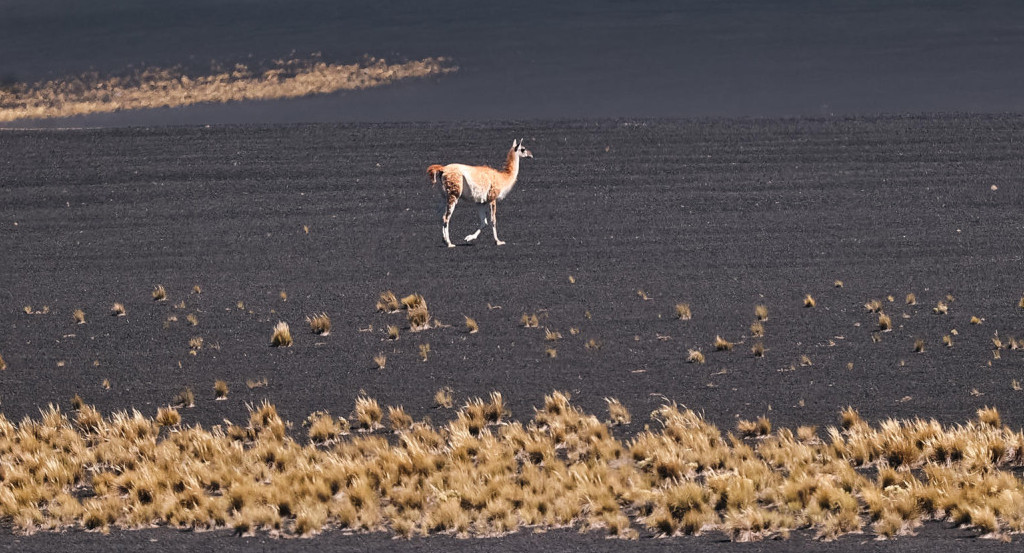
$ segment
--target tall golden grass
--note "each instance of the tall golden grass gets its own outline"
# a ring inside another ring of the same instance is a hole
[[[0,123],[26,119],[46,119],[129,110],[184,106],[201,103],[220,103],[236,101],[281,99],[375,87],[410,78],[419,78],[452,72],[458,70],[445,58],[430,58],[391,65],[384,60],[370,58],[363,63],[347,64],[326,63],[318,55],[305,59],[276,60],[266,69],[254,69],[240,64],[229,70],[213,70],[203,75],[190,75],[181,67],[140,69],[124,76],[109,76],[91,72],[70,78],[31,83],[18,83],[0,88]]]
[[[1024,485],[1014,472],[1024,461],[1024,435],[1002,425],[997,410],[981,409],[976,420],[947,427],[933,420],[886,420],[872,427],[852,409],[843,410],[840,425],[826,428],[773,429],[767,419],[742,423],[746,438],[723,432],[694,412],[669,403],[651,413],[651,423],[627,441],[616,438],[606,423],[574,406],[567,395],[554,391],[528,422],[508,421],[502,396],[469,400],[445,425],[413,420],[399,406],[387,409],[391,430],[384,430],[382,411],[373,399],[360,397],[351,419],[365,431],[349,434],[349,421],[318,412],[309,417],[305,439],[293,438],[274,406],[265,402],[250,408],[249,422],[209,428],[183,425],[166,407],[153,419],[135,411],[104,416],[85,403],[69,415],[54,406],[15,424],[0,414],[0,518],[22,533],[80,528],[103,531],[164,525],[185,529],[233,529],[237,532],[308,536],[329,529],[390,532],[399,536],[444,533],[465,536],[495,536],[530,527],[602,530],[616,537],[637,538],[639,528],[663,535],[719,533],[739,542],[785,536],[795,529],[809,529],[824,540],[859,531],[882,537],[911,533],[926,520],[939,520],[971,528],[981,535],[1001,536],[1024,531]]]

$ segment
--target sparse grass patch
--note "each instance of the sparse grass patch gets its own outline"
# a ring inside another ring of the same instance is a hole
[[[228,395],[229,389],[227,383],[223,380],[217,380],[214,384],[215,400],[226,400]]]
[[[696,349],[688,349],[687,362],[692,363],[701,364],[705,363],[705,358],[704,354],[700,351]]]
[[[192,408],[195,404],[195,395],[189,387],[186,387],[178,393],[172,400],[172,405],[179,407]]]
[[[434,407],[449,409],[453,406],[453,390],[449,387],[445,387],[437,390],[434,396]]]
[[[166,289],[162,284],[158,284],[154,289],[151,294],[154,301],[165,301],[167,298]]]
[[[713,345],[717,351],[731,351],[735,344],[724,339],[720,335],[716,335]]]
[[[290,331],[289,325],[283,321],[279,321],[274,327],[271,338],[271,347],[289,347],[293,345],[293,340]]]
[[[178,410],[173,407],[167,406],[169,407],[159,407],[155,421],[160,426],[166,427],[179,425],[181,421],[181,417]]]
[[[380,298],[377,303],[376,307],[379,312],[392,313],[400,311],[402,306],[397,297],[391,290],[380,293]]]
[[[614,425],[623,425],[631,423],[631,417],[628,410],[618,399],[605,397],[605,400],[608,406],[609,416],[610,423]]]
[[[356,400],[354,412],[354,417],[359,424],[361,429],[368,431],[372,431],[383,426],[381,423],[383,417],[383,413],[378,403],[375,399],[364,396],[360,396]]]
[[[750,326],[751,337],[764,337],[764,328],[763,324],[759,321],[754,321]]]
[[[326,336],[330,334],[331,328],[331,321],[329,316],[325,313],[311,315],[306,317],[306,320],[310,326],[311,332],[321,336]]]
[[[692,314],[690,306],[688,303],[677,303],[675,307],[676,318],[683,320],[692,320]]]

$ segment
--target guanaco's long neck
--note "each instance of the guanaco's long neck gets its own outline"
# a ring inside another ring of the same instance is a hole
[[[509,185],[514,184],[517,178],[519,167],[519,157],[516,153],[515,149],[510,149],[505,164],[504,173],[509,176]]]

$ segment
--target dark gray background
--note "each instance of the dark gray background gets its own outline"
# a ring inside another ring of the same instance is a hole
[[[745,1],[535,2],[491,2],[465,1],[425,2],[302,0],[283,2],[257,0],[153,2],[7,0],[0,3],[0,81],[29,81],[73,75],[89,69],[116,73],[131,65],[208,67],[210,60],[258,62],[321,51],[327,60],[350,63],[368,54],[393,61],[448,56],[462,69],[455,75],[405,83],[382,89],[295,100],[104,115],[75,119],[72,124],[103,125],[179,123],[365,121],[627,117],[760,116],[944,112],[1018,112],[1024,107],[1024,3],[1008,1],[963,2],[946,0],[827,2]],[[66,126],[66,121],[34,124]]]

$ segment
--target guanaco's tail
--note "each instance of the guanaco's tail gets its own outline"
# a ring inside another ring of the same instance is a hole
[[[428,177],[434,185],[436,184],[438,175],[443,174],[444,169],[443,165],[435,164],[429,166],[427,170]]]

